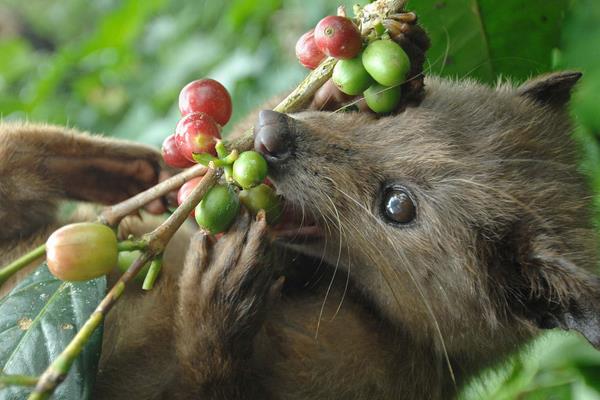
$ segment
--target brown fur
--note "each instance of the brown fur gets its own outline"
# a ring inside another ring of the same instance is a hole
[[[96,397],[102,399],[196,398],[217,399],[254,398],[299,399],[445,399],[453,397],[462,384],[484,367],[496,363],[538,334],[541,328],[559,327],[579,330],[596,346],[600,345],[598,325],[600,284],[592,272],[596,264],[595,239],[589,216],[589,195],[577,170],[564,103],[578,76],[554,75],[518,89],[504,83],[494,90],[474,83],[429,79],[423,103],[394,116],[380,118],[352,113],[305,112],[292,116],[290,135],[294,153],[284,164],[270,166],[272,180],[290,203],[314,216],[323,228],[327,239],[318,243],[278,242],[267,245],[262,221],[243,216],[217,244],[184,226],[166,250],[164,272],[155,291],[142,295],[132,287],[107,320]],[[0,151],[20,147],[31,138],[32,150],[55,137],[58,146],[24,153],[49,156],[40,161],[40,168],[15,169],[15,160],[30,166],[38,157],[1,159],[2,179],[14,184],[0,187],[2,226],[14,224],[13,237],[49,224],[52,209],[36,199],[100,194],[89,187],[72,192],[59,177],[44,171],[55,153],[68,156],[61,132],[5,126],[0,131]],[[78,148],[68,157],[108,158],[112,161],[93,164],[115,173],[120,159],[155,159],[137,147],[76,136],[73,141]],[[404,228],[388,224],[379,213],[382,187],[390,181],[408,187],[417,205],[417,219]],[[142,234],[160,221],[130,219],[126,231]],[[141,174],[142,169],[129,174],[112,194],[111,200]],[[79,177],[83,183],[90,168],[51,169]],[[24,210],[23,204],[40,211],[37,218],[10,214],[7,210]],[[277,299],[279,274],[287,276],[281,299]],[[19,187],[23,179],[55,184]],[[318,262],[322,254],[329,267]]]

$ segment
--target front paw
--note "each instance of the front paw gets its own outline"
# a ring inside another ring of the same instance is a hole
[[[263,262],[264,245],[267,228],[264,214],[260,213],[254,222],[247,212],[243,212],[229,231],[214,244],[211,238],[200,232],[195,235],[191,242],[180,283],[177,336],[185,340],[179,340],[178,350],[181,357],[188,358],[190,354],[197,354],[196,359],[202,359],[216,352],[227,352],[218,357],[248,359],[252,350],[254,337],[262,325],[272,286],[279,283],[273,283],[273,272],[268,263]]]

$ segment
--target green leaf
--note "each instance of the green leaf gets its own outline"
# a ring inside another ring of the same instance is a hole
[[[551,386],[535,388],[530,391],[519,394],[517,398],[525,400],[569,400],[573,399],[572,390],[572,385],[570,382],[565,384]]]
[[[577,367],[587,385],[594,389],[596,392],[600,393],[600,366],[596,365],[579,365]]]
[[[458,77],[472,76],[486,82],[493,82],[502,75],[524,81],[528,76],[550,70],[552,49],[559,45],[562,21],[570,0],[506,0],[502,1],[490,0],[410,0],[407,8],[416,11],[421,23],[429,34],[432,46],[428,54],[432,73]]]
[[[584,170],[590,177],[590,183],[596,194],[595,199],[595,208],[596,224],[600,219],[600,195],[600,148],[598,142],[600,135],[600,114],[597,109],[600,102],[600,48],[598,44],[600,40],[600,25],[598,21],[600,17],[600,3],[596,0],[576,0],[565,20],[561,49],[557,53],[555,69],[572,69],[582,71],[584,75],[575,89],[571,103],[571,112],[578,126],[575,137],[578,141],[584,155],[582,166]]]
[[[40,375],[68,344],[103,297],[106,290],[106,281],[104,277],[85,282],[62,282],[51,275],[45,263],[22,281],[5,297],[0,300],[0,371],[5,374]],[[102,333],[99,328],[93,335],[80,356],[74,363],[67,378],[58,388],[55,395],[55,399],[90,399],[100,353]],[[25,399],[31,389],[14,387],[0,390],[0,399]]]
[[[577,0],[571,11],[567,16],[563,32],[563,40],[556,67],[560,69],[575,69],[583,72],[583,77],[575,92],[572,103],[574,113],[580,123],[593,133],[600,136],[600,114],[597,107],[600,103],[600,47],[598,43],[600,39],[600,3],[596,0]]]

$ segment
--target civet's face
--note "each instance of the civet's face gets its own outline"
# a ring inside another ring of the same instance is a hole
[[[595,339],[580,324],[592,317],[582,310],[596,297],[597,279],[587,272],[595,265],[594,239],[587,212],[589,199],[578,173],[569,136],[570,128],[563,107],[554,95],[563,93],[565,103],[570,89],[579,76],[558,75],[517,88],[506,85],[493,89],[469,82],[427,81],[427,95],[419,107],[408,108],[400,114],[378,118],[357,113],[305,112],[288,116],[268,111],[262,112],[257,125],[255,147],[269,162],[271,179],[290,207],[294,208],[306,233],[318,228],[319,236],[296,235],[288,244],[301,251],[325,258],[330,264],[344,268],[356,286],[362,289],[384,316],[426,341],[443,342],[450,352],[467,349],[510,348],[512,343],[532,334],[538,328],[560,327],[582,330],[591,341]]]

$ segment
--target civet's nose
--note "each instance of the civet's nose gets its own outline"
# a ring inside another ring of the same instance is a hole
[[[293,145],[293,136],[290,129],[290,122],[291,118],[284,114],[269,110],[264,110],[259,113],[258,122],[255,128],[255,133],[254,146],[255,150],[263,155],[270,164],[279,163],[285,160],[290,156]]]

